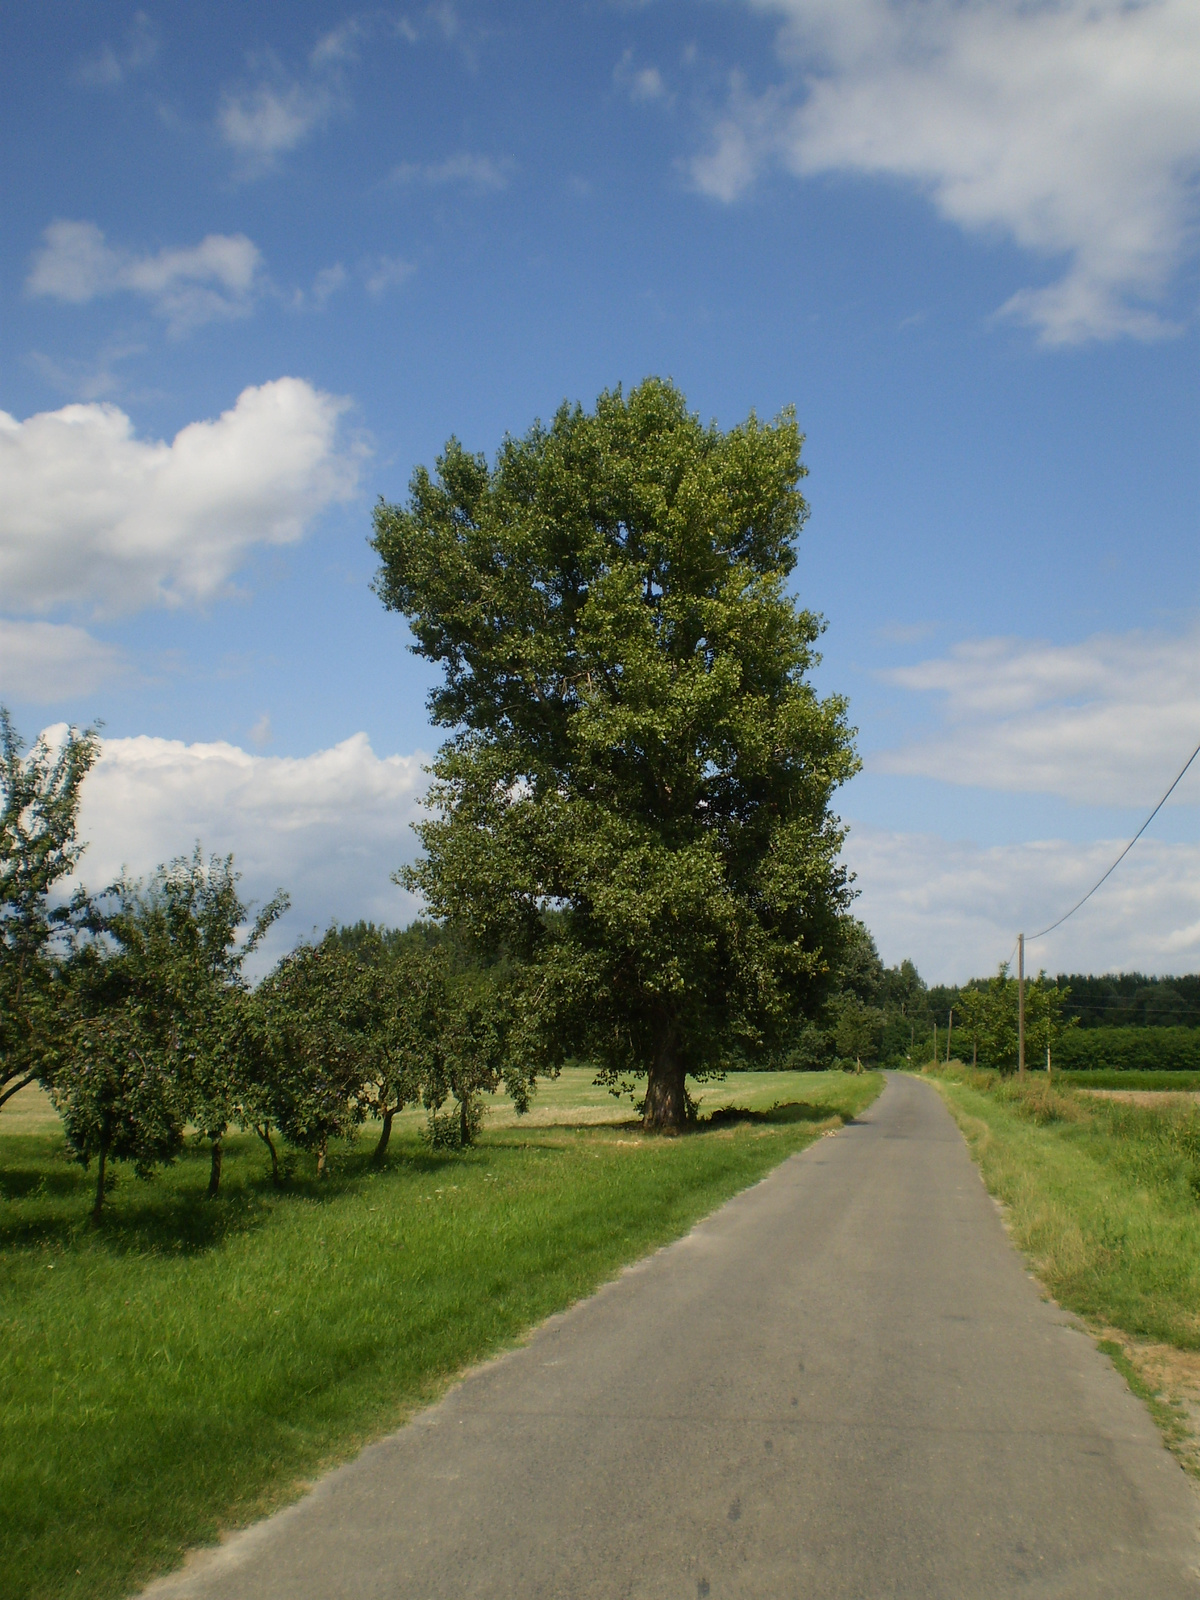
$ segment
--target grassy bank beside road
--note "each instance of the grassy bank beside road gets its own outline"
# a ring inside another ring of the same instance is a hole
[[[287,1191],[273,1192],[257,1141],[231,1140],[219,1201],[204,1202],[208,1154],[198,1148],[150,1185],[122,1176],[101,1229],[87,1227],[88,1176],[65,1159],[62,1138],[42,1105],[30,1099],[8,1133],[0,1118],[0,1591],[3,1600],[127,1594],[187,1549],[294,1496],[298,1485],[435,1397],[459,1369],[508,1344],[648,1250],[673,1237],[791,1153],[862,1109],[882,1086],[878,1075],[747,1074],[704,1088],[704,1110],[738,1104],[752,1109],[677,1139],[645,1139],[619,1104],[592,1091],[589,1073],[576,1073],[549,1087],[532,1124],[499,1113],[475,1150],[435,1155],[418,1142],[415,1119],[393,1136],[394,1155],[386,1171],[371,1171],[369,1133],[319,1187],[301,1170]]]
[[[1048,1085],[1042,1074],[1031,1074],[1025,1085],[953,1064],[927,1073],[937,1084],[966,1137],[990,1191],[1005,1205],[1010,1232],[1044,1285],[1062,1305],[1084,1317],[1098,1335],[1110,1342],[1134,1383],[1152,1402],[1169,1442],[1194,1473],[1200,1470],[1196,1423],[1200,1416],[1200,1112],[1190,1101],[1172,1095],[1151,1106],[1102,1099],[1070,1088],[1073,1077]]]

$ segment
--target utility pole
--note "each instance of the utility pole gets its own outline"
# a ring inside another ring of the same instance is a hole
[[[935,1021],[933,1025],[933,1062],[935,1065],[939,1063],[937,1039],[937,1025]]]
[[[947,1050],[946,1063],[949,1064],[951,1056],[951,1047],[953,1020],[953,1008],[950,1008],[948,1020],[947,1041]]]
[[[1018,1075],[1022,1081],[1025,1077],[1025,992],[1024,947],[1025,936],[1022,932],[1018,937]]]

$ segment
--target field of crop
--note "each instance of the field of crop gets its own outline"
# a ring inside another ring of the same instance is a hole
[[[1112,1070],[1094,1069],[1055,1073],[1053,1080],[1059,1087],[1143,1091],[1193,1092],[1200,1089],[1200,1072],[1135,1070]],[[1032,1081],[1041,1081],[1042,1074]]]
[[[148,1185],[123,1172],[99,1229],[88,1226],[89,1177],[67,1159],[51,1108],[34,1093],[0,1113],[0,1593],[4,1600],[123,1596],[186,1550],[295,1496],[303,1482],[432,1400],[463,1367],[502,1347],[703,1215],[870,1101],[882,1085],[877,1074],[744,1074],[701,1088],[703,1111],[744,1107],[680,1138],[645,1139],[629,1111],[576,1071],[545,1087],[530,1118],[499,1105],[474,1150],[434,1154],[420,1142],[416,1116],[397,1128],[388,1167],[371,1169],[371,1134],[331,1157],[332,1173],[318,1186],[305,1160],[282,1191],[272,1189],[263,1149],[251,1136],[230,1140],[220,1199],[206,1203],[207,1151],[198,1147]]]

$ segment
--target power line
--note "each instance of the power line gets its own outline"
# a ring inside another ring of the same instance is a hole
[[[1124,859],[1148,827],[1200,753],[1200,744],[1198,744],[1171,784],[1137,832],[1102,876],[1074,906],[1055,922],[1026,941],[1040,939],[1056,929],[1072,916],[1102,885]]]

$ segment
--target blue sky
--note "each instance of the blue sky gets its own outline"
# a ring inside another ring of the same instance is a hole
[[[795,591],[829,619],[820,683],[849,694],[866,768],[841,797],[865,916],[890,961],[910,953],[930,979],[985,970],[1084,892],[1200,739],[1196,181],[1200,168],[1200,15],[1191,1],[754,0],[349,9],[326,4],[131,7],[49,3],[0,20],[3,227],[0,274],[0,691],[24,730],[103,717],[107,744],[85,804],[89,881],[188,849],[194,839],[238,853],[252,894],[288,884],[297,906],[282,937],[359,913],[400,921],[412,911],[387,874],[407,854],[422,753],[437,741],[423,713],[428,674],[370,592],[369,510],[377,494],[395,499],[451,433],[487,451],[560,403],[660,372],[676,379],[697,411],[724,424],[794,404],[807,437],[810,507]],[[1200,777],[1191,775],[1118,878],[1034,957],[1050,966],[1200,967]]]

